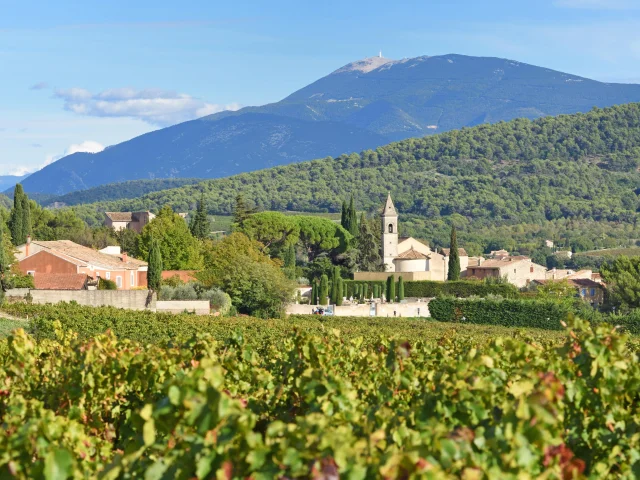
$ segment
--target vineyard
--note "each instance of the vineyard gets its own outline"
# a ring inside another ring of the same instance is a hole
[[[0,478],[143,478],[147,479],[396,478],[633,478],[640,473],[640,370],[635,345],[608,325],[594,327],[575,319],[564,331],[519,331],[502,327],[442,324],[431,321],[354,319],[320,321],[311,317],[267,322],[248,318],[215,320],[208,324],[196,316],[175,316],[188,326],[173,338],[160,338],[176,326],[170,324],[162,335],[151,314],[73,306],[40,307],[24,305],[11,307],[14,314],[29,315],[28,328],[34,335],[17,330],[0,343]],[[93,310],[95,322],[113,327],[108,333],[92,334],[87,316]],[[126,337],[158,336],[141,342]],[[81,336],[69,328],[85,325]],[[177,340],[191,333],[190,340]]]

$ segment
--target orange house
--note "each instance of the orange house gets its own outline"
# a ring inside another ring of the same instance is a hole
[[[102,278],[115,282],[118,288],[124,290],[147,286],[147,263],[130,257],[126,253],[120,254],[108,254],[91,249],[67,240],[53,241],[32,241],[28,238],[28,243],[18,248],[19,267],[22,272],[36,277],[40,274],[85,274],[95,279]]]

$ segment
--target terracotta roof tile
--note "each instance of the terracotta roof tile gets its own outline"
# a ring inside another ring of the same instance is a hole
[[[134,270],[138,270],[139,268],[147,265],[148,263],[129,257],[125,263],[123,255],[111,255],[99,252],[91,248],[80,245],[68,240],[59,240],[57,241],[32,241],[32,244],[36,244],[44,249],[44,250],[59,256],[73,258],[76,264],[78,260],[84,263],[108,269],[119,270],[119,269]]]
[[[34,276],[34,285],[36,290],[80,290],[84,289],[88,278],[86,274],[46,274],[36,273]]]
[[[441,248],[440,250],[443,255],[448,256],[449,256],[450,252],[450,248]],[[469,256],[464,248],[458,248],[459,256]]]
[[[420,259],[424,259],[428,258],[427,256],[411,248],[398,256],[397,259],[405,260]]]
[[[131,222],[133,217],[132,212],[105,212],[106,216],[113,221],[118,222]]]

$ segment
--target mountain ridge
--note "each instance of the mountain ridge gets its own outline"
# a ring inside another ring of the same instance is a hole
[[[77,154],[60,159],[24,181],[26,192],[62,194],[107,183],[148,178],[194,177],[218,178],[269,167],[375,148],[390,142],[488,123],[587,111],[594,106],[603,107],[640,100],[640,85],[604,83],[549,69],[506,59],[450,54],[395,60],[373,57],[350,63],[298,90],[278,102],[258,107],[247,107],[235,112],[223,112],[158,130],[116,145],[97,154]]]

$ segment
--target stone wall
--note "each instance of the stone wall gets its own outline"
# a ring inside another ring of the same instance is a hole
[[[429,317],[428,301],[410,302],[386,304],[378,303],[374,304],[373,315],[370,304],[362,304],[338,306],[333,307],[335,316],[352,317],[367,317],[371,316],[382,317],[394,317],[394,311],[396,317]],[[312,314],[312,310],[318,306],[291,304],[286,306],[286,314],[291,315],[308,315]]]
[[[51,290],[31,290],[32,302],[38,304],[53,304],[61,302],[69,302],[74,301],[80,305],[97,307],[98,306],[114,306],[112,307],[134,310],[156,309],[156,296],[154,293],[148,306],[147,302],[149,290],[87,290],[73,291]]]
[[[160,313],[174,313],[178,314],[186,311],[190,313],[194,313],[198,315],[210,315],[210,306],[209,301],[156,301],[156,311]]]

